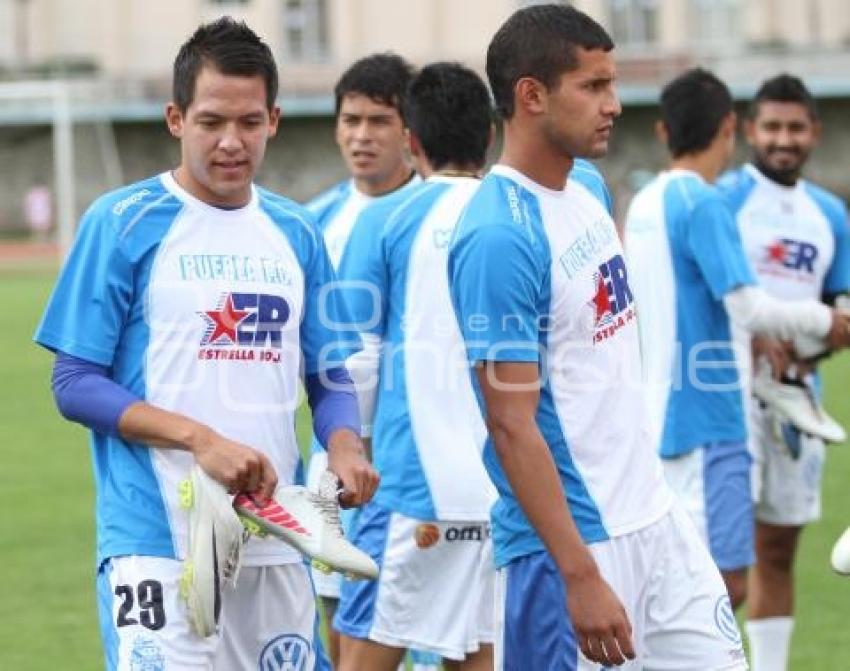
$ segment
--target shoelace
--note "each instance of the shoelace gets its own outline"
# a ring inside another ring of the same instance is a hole
[[[340,517],[340,509],[336,497],[330,498],[308,491],[306,493],[311,503],[318,509],[326,523],[330,526],[336,536],[343,537],[343,534]]]

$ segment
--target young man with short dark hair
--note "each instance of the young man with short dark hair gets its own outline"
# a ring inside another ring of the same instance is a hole
[[[821,135],[821,123],[815,101],[801,79],[784,73],[763,82],[752,100],[743,126],[752,154],[752,161],[722,177],[717,184],[732,205],[746,254],[761,286],[771,295],[784,301],[814,300],[832,304],[845,300],[850,287],[850,236],[845,205],[839,197],[803,178],[802,172]],[[749,576],[747,629],[754,671],[786,671],[793,624],[793,567],[799,536],[804,526],[820,518],[820,487],[824,456],[824,439],[797,428],[792,419],[769,402],[769,394],[760,394],[765,400],[754,397],[745,400],[749,404],[754,488],[756,494],[755,562]],[[814,383],[812,365],[799,360],[807,357],[796,350],[789,353],[784,343],[754,337],[755,373],[760,381],[783,377],[811,387]]]
[[[785,338],[798,336],[840,342],[847,338],[847,318],[815,301],[785,304],[773,298],[757,285],[728,205],[714,183],[732,156],[737,125],[731,95],[726,85],[710,72],[697,68],[684,73],[665,85],[661,95],[661,117],[656,130],[671,154],[671,166],[636,195],[629,207],[625,229],[628,266],[641,321],[641,347],[654,433],[652,441],[663,458],[667,479],[692,516],[724,578],[734,608],[745,600],[747,569],[753,560],[753,513],[749,454],[742,390],[741,359],[733,340],[733,328]]]
[[[270,500],[278,485],[292,485],[299,455],[294,428],[300,373],[303,369],[317,433],[329,452],[329,468],[341,479],[344,503],[358,505],[370,499],[379,479],[363,454],[355,399],[342,362],[360,346],[357,334],[329,330],[319,311],[339,321],[345,313],[332,298],[320,304],[323,286],[335,280],[327,253],[310,215],[295,203],[252,184],[278,123],[276,67],[269,48],[245,24],[224,18],[199,27],[178,53],[174,67],[174,99],[166,108],[166,123],[181,147],[180,164],[174,169],[100,197],[83,216],[76,240],[34,338],[56,354],[53,389],[61,414],[90,428],[97,494],[97,595],[107,669],[165,668],[230,670],[267,667],[283,656],[305,669],[323,668],[313,589],[301,555],[279,540],[252,539],[241,549],[243,530],[226,493],[249,493],[260,506]],[[289,515],[290,527],[301,528],[298,517]]]
[[[566,5],[538,5],[518,11],[499,29],[488,49],[487,70],[498,108],[506,123],[503,154],[465,209],[449,251],[449,271],[452,296],[490,435],[483,458],[500,496],[491,513],[498,575],[496,665],[497,670],[608,668],[732,670],[746,668],[740,638],[720,575],[684,512],[676,506],[651,443],[641,386],[637,314],[603,179],[585,159],[604,156],[620,105],[614,85],[616,74],[610,36],[588,16]]]

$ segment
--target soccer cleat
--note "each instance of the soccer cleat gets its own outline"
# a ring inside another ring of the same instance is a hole
[[[338,571],[353,579],[375,579],[378,574],[378,567],[372,558],[345,539],[340,521],[338,499],[338,480],[332,472],[326,471],[320,480],[318,493],[314,493],[301,486],[289,486],[278,488],[274,497],[263,505],[245,492],[236,496],[233,504],[247,530],[254,535],[264,536],[270,534],[290,544],[311,560],[316,568],[325,572]]]
[[[200,637],[208,637],[215,632],[221,609],[222,585],[235,583],[238,573],[244,530],[232,507],[230,498],[224,487],[209,476],[196,465],[187,479],[179,484],[179,503],[189,513],[189,545],[180,582],[180,595],[186,601],[190,626]]]
[[[842,575],[850,576],[850,527],[848,527],[834,545],[831,556],[831,563],[833,570]]]
[[[774,380],[769,366],[762,365],[753,379],[752,391],[754,395],[801,431],[829,442],[843,442],[846,438],[846,433],[842,427],[826,413],[810,386],[803,380],[784,378],[781,382]]]

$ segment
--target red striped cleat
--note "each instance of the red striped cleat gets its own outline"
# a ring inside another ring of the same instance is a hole
[[[273,499],[263,503],[244,493],[238,494],[232,503],[248,533],[261,537],[271,535],[290,544],[311,560],[316,567],[324,571],[337,571],[352,579],[375,579],[378,574],[378,567],[372,558],[350,543],[344,536],[340,520],[336,489],[331,493],[320,486],[320,493],[314,493],[301,486],[287,486],[278,488]]]

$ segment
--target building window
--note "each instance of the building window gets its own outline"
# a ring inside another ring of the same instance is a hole
[[[705,47],[727,47],[735,46],[741,43],[741,31],[743,7],[741,0],[689,0],[689,12],[690,34],[695,45]]]
[[[285,0],[284,11],[284,46],[286,57],[293,62],[324,62],[329,58],[328,31],[328,17],[327,0]]]
[[[659,36],[659,17],[658,0],[610,0],[609,10],[611,31],[613,39],[619,46],[632,47],[648,46],[657,43]]]

